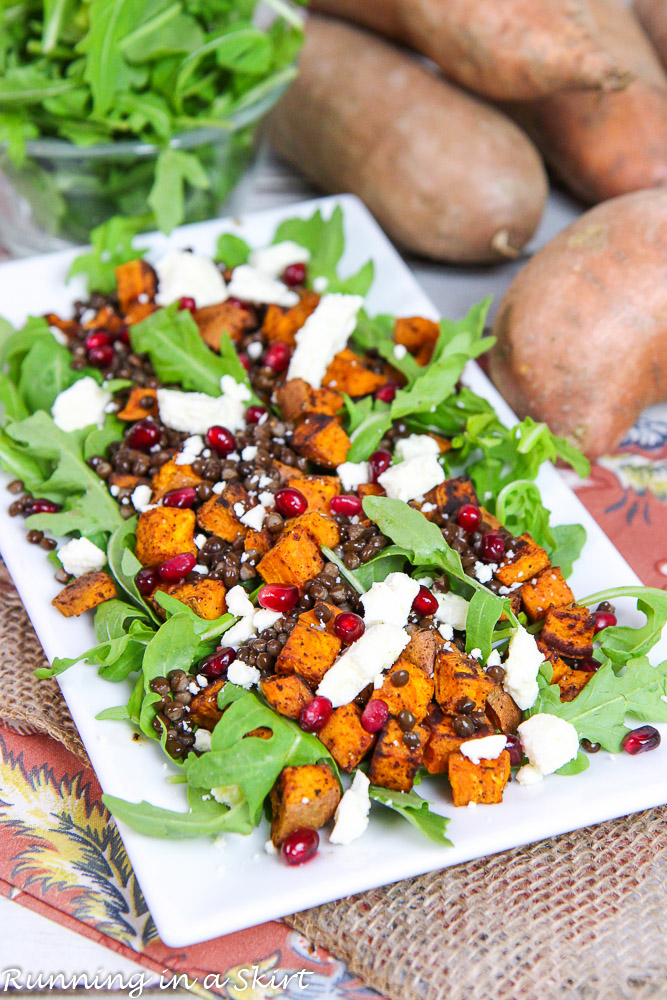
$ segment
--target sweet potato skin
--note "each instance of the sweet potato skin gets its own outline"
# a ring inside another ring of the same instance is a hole
[[[490,353],[491,377],[519,417],[528,415],[548,423],[554,433],[565,436],[593,459],[613,449],[644,408],[667,397],[667,191],[653,190],[628,194],[592,209],[567,228],[531,259],[514,280],[501,305],[492,331],[499,341]]]
[[[634,11],[660,57],[663,65],[667,68],[667,7],[662,0],[634,0]]]
[[[111,577],[103,571],[91,571],[69,582],[58,594],[53,600],[52,603],[64,617],[80,616],[86,611],[96,607],[105,601],[110,600],[116,596],[116,587]]]
[[[390,236],[405,248],[438,260],[457,262],[489,262],[519,250],[533,235],[543,210],[548,186],[542,163],[530,141],[503,114],[434,75],[404,53],[366,33],[340,23],[312,17],[306,26],[306,44],[300,59],[300,73],[273,114],[271,133],[276,151],[329,193],[347,191],[360,196]]]

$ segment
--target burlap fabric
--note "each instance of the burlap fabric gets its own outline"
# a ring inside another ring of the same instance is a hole
[[[667,996],[667,810],[654,809],[636,815],[369,892],[287,917],[287,923],[346,963],[351,971],[391,1000],[589,1000],[645,1000]],[[45,657],[4,566],[0,565],[0,719],[10,725],[48,733],[86,760],[78,734],[55,682],[36,682],[31,672]]]

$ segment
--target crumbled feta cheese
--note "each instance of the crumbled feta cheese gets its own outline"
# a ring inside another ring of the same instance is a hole
[[[279,278],[290,264],[305,264],[310,261],[311,255],[309,250],[292,241],[284,241],[267,247],[252,251],[249,256],[248,264],[272,278]]]
[[[418,456],[391,466],[378,477],[378,482],[385,490],[388,497],[408,501],[430,490],[445,481],[445,472],[435,456],[431,455],[418,455]]]
[[[246,348],[246,353],[251,360],[258,360],[264,352],[264,347],[261,341],[252,341]]]
[[[197,751],[206,752],[211,750],[211,732],[200,727],[195,734],[195,740],[194,747]]]
[[[396,344],[393,349],[393,354],[396,359],[400,361],[407,355],[407,349],[404,345]]]
[[[222,494],[227,485],[226,481],[221,481],[216,483],[212,487],[212,492],[217,495]]]
[[[437,504],[429,502],[425,502],[421,504],[420,510],[423,514],[427,514],[437,509]]]
[[[364,608],[364,619],[366,626],[385,623],[405,627],[412,607],[413,602],[419,591],[420,585],[406,574],[397,571],[388,575],[383,582],[375,582],[367,592],[361,596],[361,602]]]
[[[320,294],[326,291],[329,285],[329,279],[324,276],[316,276],[313,281],[313,287],[314,291]]]
[[[371,804],[369,794],[370,781],[362,771],[357,770],[351,786],[344,793],[335,812],[335,824],[329,838],[331,844],[346,845],[362,836],[369,824],[369,815]]]
[[[150,486],[145,484],[139,484],[134,490],[131,495],[131,500],[132,504],[137,511],[142,513],[152,509],[151,500],[152,494],[152,490]]]
[[[522,785],[530,785],[540,783],[543,779],[543,774],[534,765],[526,764],[518,770],[515,777],[517,782]]]
[[[275,495],[272,493],[267,491],[263,491],[259,493],[258,498],[263,507],[268,508],[273,508],[275,505]]]
[[[202,575],[206,575],[209,571],[209,567],[203,564],[197,564],[193,567],[192,571]]]
[[[257,685],[260,680],[260,673],[257,668],[249,665],[239,659],[235,659],[228,668],[227,673],[227,678],[231,683],[248,690]]]
[[[202,533],[197,533],[194,538],[195,544],[198,549],[201,549],[207,541],[207,536]]]
[[[537,678],[540,667],[544,660],[543,654],[539,651],[535,638],[523,626],[519,625],[517,631],[509,641],[508,654],[504,664],[505,676],[503,682],[504,689],[514,700],[520,709],[526,710],[532,706],[536,700],[539,692]]]
[[[90,376],[85,376],[75,382],[68,388],[59,393],[51,408],[51,414],[57,427],[66,432],[79,430],[91,425],[102,426],[105,418],[105,409],[110,400],[110,393],[103,388]]]
[[[329,698],[334,708],[351,702],[375,677],[378,673],[382,673],[394,663],[409,641],[409,635],[401,628],[394,625],[379,624],[370,626],[358,640],[349,646],[326,673],[317,690],[318,695]]]
[[[480,648],[475,648],[471,650],[469,655],[474,658],[478,659],[478,660],[482,658],[482,652]]]
[[[274,479],[270,476],[262,475],[259,480],[258,485],[260,489],[265,489],[273,485]]]
[[[109,486],[109,491],[111,495],[115,498],[119,497],[120,487],[114,484],[113,484]]]
[[[185,297],[193,298],[198,308],[220,303],[227,298],[227,291],[223,277],[213,261],[209,258],[182,250],[171,250],[154,266],[159,282],[155,301],[160,306],[167,306]]]
[[[299,295],[286,287],[284,283],[263,273],[250,265],[239,265],[233,271],[227,290],[229,296],[245,301],[279,305],[287,307],[293,306],[299,302]]]
[[[277,849],[271,840],[267,840],[265,843],[264,848],[266,854],[272,856],[276,856],[278,852]]]
[[[242,524],[256,531],[260,531],[267,513],[265,507],[260,503],[242,515],[240,518]]]
[[[245,642],[255,636],[256,632],[253,622],[253,615],[243,617],[228,630],[224,634],[225,645],[236,649]]]
[[[255,611],[254,616],[253,623],[256,630],[261,633],[266,629],[273,627],[277,621],[283,617],[282,612],[278,612],[260,608]]]
[[[450,624],[443,623],[438,626],[438,630],[443,639],[447,641],[452,641],[454,634],[453,628]]]
[[[407,460],[424,455],[439,456],[439,447],[435,439],[431,436],[427,434],[411,434],[407,437],[401,438],[396,442],[394,453],[397,458],[402,461]]]
[[[473,568],[473,572],[475,577],[480,583],[485,584],[491,581],[493,577],[494,569],[497,565],[484,563],[480,561],[476,561]]]
[[[459,595],[450,592],[446,593],[435,592],[435,596],[438,603],[438,609],[434,615],[436,621],[450,625],[456,630],[461,631],[465,629],[469,606],[469,602]]]
[[[525,754],[528,758],[529,764],[543,776],[554,772],[576,757],[579,751],[579,736],[574,726],[565,720],[549,713],[538,713],[521,723],[517,728]],[[534,778],[531,772],[529,778]]]
[[[240,585],[236,585],[229,590],[225,596],[227,611],[236,617],[243,617],[254,614],[255,609],[244,588]]]
[[[254,460],[257,454],[258,448],[254,445],[251,445],[244,447],[241,453],[241,457],[244,462],[248,462]]]
[[[76,577],[80,577],[89,572],[102,569],[107,561],[106,554],[92,542],[85,538],[77,538],[69,541],[58,550],[58,556],[63,567],[66,572]]]
[[[365,484],[370,481],[370,472],[368,462],[361,462],[357,463],[349,462],[345,462],[336,467],[336,471],[343,487],[346,491],[356,490],[359,485]]]
[[[497,649],[493,649],[489,655],[486,665],[487,669],[493,666],[501,666],[501,659],[499,651]]]
[[[65,333],[57,327],[53,325],[49,325],[49,330],[52,335],[58,344],[64,346],[68,346],[68,339]]]
[[[181,450],[175,457],[174,462],[177,465],[190,465],[197,460],[204,450],[205,446],[203,438],[199,435],[194,435],[189,437],[183,442]]]
[[[221,425],[234,432],[242,428],[245,423],[244,412],[251,395],[247,386],[237,383],[230,376],[224,375],[221,380],[222,396],[213,397],[201,392],[183,392],[179,390],[161,388],[157,389],[157,401],[161,421],[169,428],[194,435],[203,435],[212,426]]]
[[[320,388],[322,380],[330,363],[336,355],[345,348],[349,337],[355,329],[357,315],[364,301],[362,296],[334,293],[323,297],[314,311],[295,335],[296,346],[291,358],[286,379],[302,378],[314,388]]]
[[[468,740],[462,743],[460,747],[460,752],[470,760],[473,764],[478,765],[481,760],[494,760],[498,758],[500,754],[506,746],[506,735],[493,735],[475,739]]]

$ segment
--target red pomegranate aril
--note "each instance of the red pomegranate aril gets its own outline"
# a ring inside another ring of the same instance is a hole
[[[163,499],[163,504],[165,507],[186,508],[191,508],[197,499],[197,494],[194,487],[184,487],[168,492]]]
[[[312,859],[317,853],[319,845],[319,837],[318,832],[310,828],[302,828],[290,833],[281,846],[280,850],[283,861],[290,866],[297,866],[305,863]]]
[[[231,295],[227,300],[228,305],[248,311],[249,307],[247,303]]]
[[[332,512],[350,517],[362,514],[363,508],[361,499],[355,495],[339,495],[333,497],[330,502],[330,508]]]
[[[361,724],[365,731],[372,733],[380,732],[389,717],[389,709],[387,703],[383,700],[378,698],[370,700],[365,707],[361,715]]]
[[[155,589],[159,581],[157,570],[153,568],[143,568],[136,573],[135,578],[135,583],[139,593],[143,596],[149,596]]]
[[[34,514],[50,514],[59,512],[61,509],[61,505],[45,498],[38,498],[32,500],[27,506],[25,512],[25,516],[30,516]]]
[[[112,340],[111,334],[103,330],[95,330],[85,338],[84,345],[87,351],[99,347],[109,345]]]
[[[428,588],[422,585],[412,604],[412,610],[423,616],[433,615],[438,609],[438,601]]]
[[[390,382],[376,390],[374,395],[377,400],[387,403],[391,403],[395,398],[397,389],[397,385],[393,382]]]
[[[299,725],[302,730],[309,733],[319,732],[328,722],[332,712],[332,703],[328,698],[316,695],[308,705],[304,706],[299,715]]]
[[[185,552],[172,557],[161,564],[156,568],[160,579],[166,582],[178,582],[184,579],[193,569],[196,564],[196,557],[190,553]]]
[[[246,423],[251,424],[258,424],[262,418],[268,414],[268,410],[264,407],[259,405],[251,405],[246,411],[245,415]]]
[[[299,591],[297,587],[289,584],[277,584],[267,584],[261,587],[257,596],[258,603],[262,608],[276,612],[286,612],[292,609],[296,604],[299,599]]]
[[[148,451],[160,442],[161,432],[159,426],[153,421],[149,419],[145,419],[139,421],[133,425],[125,439],[130,448],[142,451]]]
[[[227,669],[236,658],[236,651],[230,647],[222,647],[217,651],[204,659],[199,665],[198,671],[210,679],[216,679],[224,675]]]
[[[505,544],[501,536],[494,530],[483,535],[480,545],[482,558],[487,562],[499,562],[505,551]]]
[[[457,524],[464,529],[467,533],[471,533],[477,530],[481,521],[481,513],[479,508],[472,504],[463,504],[459,509],[457,513]]]
[[[278,373],[282,372],[288,367],[291,357],[291,350],[289,346],[281,342],[278,342],[271,345],[265,353],[262,361],[263,365]]]
[[[346,644],[350,644],[358,640],[365,633],[365,625],[363,619],[358,615],[352,612],[342,612],[335,617],[333,625],[333,630],[336,636]]]
[[[505,749],[509,752],[510,764],[513,767],[517,767],[521,765],[523,757],[523,750],[521,742],[518,736],[511,734],[506,736],[506,744]]]
[[[577,669],[590,673],[594,673],[600,668],[601,664],[599,661],[591,657],[587,657],[577,661]]]
[[[294,263],[286,267],[282,275],[282,281],[290,287],[301,286],[306,282],[307,270],[305,263]]]
[[[130,346],[130,337],[129,328],[126,326],[122,326],[117,332],[114,337],[114,340],[119,341],[128,346]]]
[[[91,348],[87,353],[87,360],[96,367],[101,368],[108,367],[112,362],[114,358],[114,352],[113,347],[109,344],[104,344]]]
[[[624,751],[631,755],[635,755],[655,749],[660,745],[661,739],[659,731],[655,727],[646,725],[633,730],[625,736],[622,742],[622,747]]]
[[[308,502],[306,498],[298,489],[290,487],[286,487],[277,491],[275,495],[275,508],[283,517],[288,518],[296,517],[305,513],[308,507]]]
[[[617,620],[616,615],[611,612],[603,611],[598,611],[594,613],[595,624],[594,628],[595,635],[604,629],[617,625]]]
[[[192,313],[196,312],[196,303],[194,298],[188,296],[184,296],[180,298],[178,307],[181,312],[186,310]]]
[[[372,453],[369,459],[369,467],[371,478],[371,482],[375,483],[383,472],[388,468],[391,463],[391,454],[387,451],[383,449],[379,449]]]
[[[234,436],[227,428],[217,425],[213,425],[206,433],[206,440],[209,447],[215,451],[218,456],[225,457],[236,450],[236,441]]]
[[[238,354],[239,360],[247,373],[250,369],[251,364],[249,356],[244,352]]]

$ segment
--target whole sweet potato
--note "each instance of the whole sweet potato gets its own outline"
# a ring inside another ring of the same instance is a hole
[[[498,340],[489,357],[492,379],[517,413],[547,422],[555,433],[565,436],[594,459],[613,448],[645,407],[667,398],[667,191],[649,190],[618,197],[587,212],[537,253],[516,277],[500,307],[493,331]]]
[[[664,0],[634,0],[634,9],[639,19],[652,42],[661,59],[663,66],[667,67],[667,5]]]
[[[306,40],[300,61],[300,73],[271,117],[271,136],[277,152],[329,193],[348,191],[359,195],[392,238],[410,250],[437,259],[458,262],[488,262],[516,253],[532,236],[541,218],[547,191],[545,172],[536,150],[520,130],[502,114],[429,72],[400,50],[360,30],[332,20],[311,17],[307,23]]]
[[[535,140],[549,165],[574,193],[586,201],[594,203],[635,190],[667,184],[667,77],[649,41],[631,10],[620,0],[590,0],[604,41],[617,58],[637,76],[624,90],[615,92],[575,92],[558,94],[530,104],[514,106],[513,115]]]
[[[310,0],[313,9],[349,19],[407,45],[428,56],[439,65],[447,76],[476,92],[495,99],[535,99],[564,89],[617,86],[624,79],[612,58],[600,45],[595,24],[586,0]]]

